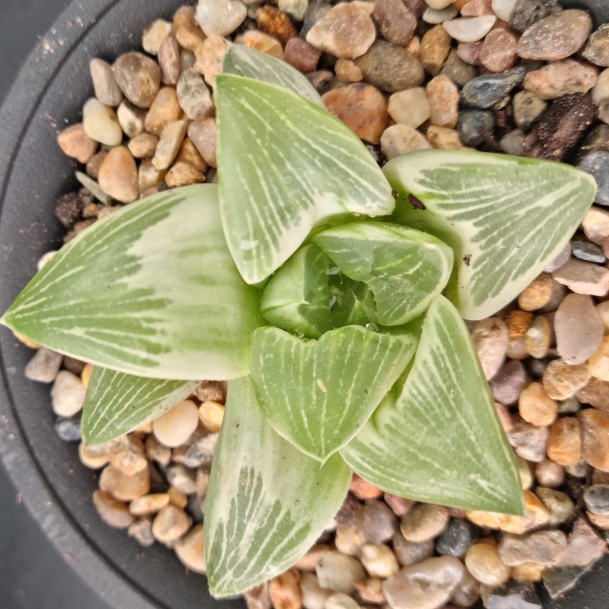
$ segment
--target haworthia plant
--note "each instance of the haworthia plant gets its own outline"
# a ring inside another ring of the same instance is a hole
[[[416,151],[392,160],[383,169],[392,186],[400,195],[396,217],[409,226],[432,233],[454,248],[456,264],[446,294],[466,319],[476,320],[491,316],[515,298],[561,251],[577,228],[594,199],[596,188],[593,177],[570,166],[552,162],[471,151]],[[414,195],[414,207],[408,195]]]
[[[450,276],[453,265],[453,253],[447,245],[429,234],[395,225],[372,222],[363,222],[345,225],[327,230],[316,236],[313,240],[349,278],[368,284],[374,294],[379,323],[388,326],[404,324],[421,315],[426,309],[433,298],[442,292]]]
[[[331,320],[333,328],[337,328],[352,325],[370,325],[377,326],[378,318],[373,292],[367,284],[355,281],[340,273],[337,266],[330,270],[338,272],[331,274],[329,283],[331,299]]]
[[[131,204],[107,216],[69,242],[29,283],[2,319],[8,327],[53,350],[108,368],[143,377],[186,380],[236,378],[248,373],[250,333],[260,324],[257,290],[245,284],[236,269],[222,236],[216,185],[198,185],[156,195]]]
[[[318,338],[325,332],[331,329],[329,277],[328,273],[330,265],[328,258],[318,246],[311,244],[302,248],[287,261],[267,283],[261,297],[260,305],[261,313],[265,320],[282,329],[307,338]]]
[[[363,425],[408,364],[416,348],[417,339],[411,335],[393,336],[379,333],[357,326],[350,326],[325,333],[318,341],[304,341],[276,328],[260,328],[253,334],[251,374],[259,403],[269,422],[277,432],[308,455],[323,461],[347,443]]]
[[[402,389],[398,387],[388,395],[370,420],[350,444],[341,450],[342,457],[360,476],[387,492],[415,500],[461,508],[482,510],[522,515],[524,511],[524,502],[515,458],[501,425],[492,396],[467,327],[452,304],[441,296],[434,300],[428,311],[413,366]]]
[[[350,482],[351,472],[339,455],[334,455],[324,464],[305,455],[273,430],[266,420],[257,403],[251,380],[247,377],[229,382],[227,407],[212,470],[205,517],[205,551],[210,589],[215,596],[222,597],[236,595],[285,571],[315,542],[342,504]]]
[[[288,63],[244,45],[231,44],[224,56],[222,63],[222,73],[231,74],[272,83],[288,88],[308,99],[323,108],[325,106],[319,94],[303,74],[295,70]]]
[[[160,417],[186,398],[195,390],[199,383],[195,381],[174,381],[137,377],[95,366],[91,374],[82,416],[81,429],[83,439],[87,445],[100,444],[116,438]]]
[[[294,92],[277,85],[232,75],[225,74],[216,76],[215,92],[218,132],[217,151],[218,162],[223,169],[219,174],[220,200],[224,232],[231,253],[244,279],[251,284],[259,283],[281,266],[299,247],[314,227],[335,216],[362,214],[373,217],[390,214],[396,206],[390,188],[375,161],[354,133],[333,115]]]

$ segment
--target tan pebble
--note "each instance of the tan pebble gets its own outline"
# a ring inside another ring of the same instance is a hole
[[[609,415],[609,382],[603,381],[592,377],[586,386],[579,391],[576,396],[579,401],[583,403],[589,404]]]
[[[83,123],[85,134],[93,140],[105,145],[112,146],[118,146],[122,141],[123,137],[123,133],[114,109],[101,103],[96,98],[91,98],[83,105]]]
[[[217,168],[216,143],[217,135],[216,122],[216,118],[205,118],[191,123],[188,128],[188,136],[191,140],[202,157],[210,167]]]
[[[101,450],[97,447],[90,447],[81,442],[79,446],[79,457],[82,463],[87,467],[91,469],[99,469],[105,466],[110,462],[111,454],[105,450],[105,445]]]
[[[267,34],[279,40],[282,45],[286,45],[289,40],[298,36],[298,31],[292,23],[287,14],[275,7],[267,5],[256,9],[255,17],[258,27]]]
[[[557,414],[558,406],[556,401],[548,397],[541,383],[534,382],[524,389],[521,394],[519,400],[519,411],[522,418],[526,421],[537,426],[546,426],[550,425],[555,421]]]
[[[83,369],[80,376],[84,386],[88,387],[93,368],[93,364],[87,363]]]
[[[363,81],[363,72],[355,64],[352,60],[346,59],[339,59],[335,65],[335,72],[338,79],[344,82],[355,83]]]
[[[327,109],[335,115],[353,131],[359,138],[374,144],[378,144],[388,122],[387,103],[382,93],[373,86],[365,84],[351,84],[331,91],[322,96]]]
[[[280,42],[276,38],[255,30],[248,30],[243,36],[243,43],[249,47],[282,60],[284,59],[284,53]]]
[[[439,74],[451,50],[451,38],[442,25],[438,24],[433,27],[422,36],[419,52],[419,56],[426,71],[435,76]]]
[[[180,106],[176,90],[172,87],[162,87],[159,91],[149,110],[145,120],[145,130],[153,135],[160,136],[166,125],[182,118],[183,112]]]
[[[587,212],[582,222],[582,227],[587,238],[595,244],[602,245],[604,241],[609,235],[609,211],[593,206]],[[609,75],[609,70],[606,71]]]
[[[605,336],[595,353],[589,358],[588,365],[588,372],[597,379],[604,381],[609,381],[609,336]]]
[[[408,125],[402,124],[389,126],[383,133],[380,140],[382,152],[388,161],[398,156],[412,151],[419,150],[430,149],[431,147],[429,143],[422,134]]]
[[[302,606],[302,593],[299,586],[300,576],[298,570],[292,569],[271,580],[269,586],[269,593],[274,609],[300,609]]]
[[[511,416],[510,410],[508,408],[497,402],[495,402],[495,406],[501,423],[504,430],[507,434],[513,427],[514,423]]]
[[[182,509],[185,509],[188,504],[188,499],[187,495],[180,491],[176,488],[171,485],[167,492],[169,499],[170,504]]]
[[[420,53],[421,45],[421,39],[417,36],[413,36],[406,47],[406,50],[411,54],[415,56],[419,57]]]
[[[180,446],[173,449],[172,452],[172,462],[177,463],[183,464],[185,460],[185,457],[188,451],[189,447],[187,446]]]
[[[431,112],[430,106],[425,89],[419,87],[406,90],[391,95],[388,102],[388,112],[391,117],[396,123],[407,125],[415,129],[429,119]]]
[[[205,182],[205,175],[187,162],[178,162],[166,173],[165,182],[169,188],[176,188],[189,185],[201,183]]]
[[[98,146],[98,142],[89,137],[86,133],[82,123],[78,123],[65,129],[58,135],[57,140],[59,145],[64,153],[68,156],[75,158],[81,163],[87,163],[95,153]]]
[[[595,307],[596,311],[600,318],[603,323],[605,331],[604,333],[607,334],[609,333],[609,301],[605,301],[600,303]]]
[[[547,318],[542,316],[534,317],[533,322],[527,331],[524,337],[524,344],[528,352],[532,357],[539,358],[545,357],[550,347],[553,336],[552,328]]]
[[[359,500],[373,499],[377,499],[382,496],[383,492],[378,488],[354,473],[350,485],[349,489]]]
[[[385,596],[382,592],[382,584],[383,580],[379,578],[369,578],[362,581],[356,581],[355,586],[358,593],[364,603],[370,603],[376,605],[384,605],[386,602]]]
[[[203,75],[207,83],[213,87],[215,76],[222,72],[222,61],[228,47],[227,42],[219,36],[214,36],[209,37],[204,43],[194,49],[196,57],[196,61],[193,67],[199,74]]]
[[[55,379],[51,392],[53,412],[59,416],[64,417],[70,417],[75,415],[81,411],[85,402],[86,389],[80,378],[67,370],[60,370]]]
[[[192,530],[182,538],[176,542],[175,547],[176,554],[181,561],[187,568],[196,573],[206,574],[206,565],[204,547],[204,524],[199,524],[192,528]]]
[[[185,162],[196,168],[201,172],[206,172],[208,168],[207,164],[201,156],[192,142],[189,138],[185,138],[185,139],[175,160],[176,163]]]
[[[432,125],[448,128],[452,128],[456,127],[458,119],[459,91],[455,84],[447,76],[437,76],[430,81],[427,86],[426,91],[430,107],[430,116],[429,120]]]
[[[138,174],[138,182],[140,191],[144,196],[147,191],[155,187],[164,181],[166,174],[166,170],[158,171],[150,161],[141,161]]]
[[[127,100],[123,100],[117,110],[117,116],[120,126],[127,137],[134,138],[144,132],[144,128],[146,116],[146,111],[143,109],[136,106]]]
[[[604,472],[609,472],[609,416],[595,409],[587,409],[579,412],[577,415],[581,425],[582,449],[582,458],[593,467]]]
[[[544,388],[549,397],[556,400],[565,400],[573,395],[587,384],[590,379],[590,373],[585,365],[569,365],[563,359],[552,360],[545,370],[543,377],[543,382]]]
[[[331,549],[329,545],[319,544],[312,548],[294,564],[294,567],[300,571],[314,572],[317,566],[321,561],[326,552]]]
[[[128,535],[136,540],[142,547],[151,547],[155,541],[151,531],[152,523],[151,519],[147,517],[143,517],[135,520],[128,528]]]
[[[97,58],[93,58],[90,63],[90,72],[94,87],[96,98],[103,104],[111,107],[115,107],[119,105],[123,98],[122,92],[117,84],[112,71],[112,67],[106,62]]]
[[[125,146],[118,146],[109,152],[100,169],[99,176],[99,185],[106,193],[115,199],[123,203],[129,203],[135,200],[139,197],[138,171],[136,163],[130,151]]]
[[[521,310],[530,312],[537,311],[544,313],[556,310],[566,294],[566,288],[554,280],[550,274],[546,273],[542,273],[521,293],[518,299],[518,304]]]
[[[436,537],[442,533],[446,527],[449,519],[447,511],[445,507],[429,504],[418,504],[409,511],[402,519],[400,529],[405,539],[412,542],[422,542]]]
[[[167,447],[177,447],[185,443],[196,428],[198,423],[198,409],[195,403],[189,400],[185,400],[164,415],[153,422],[153,431],[158,440]]]
[[[362,556],[361,561],[370,576],[385,579],[394,575],[398,572],[400,568],[393,552],[389,546],[382,544],[367,544],[362,547]]]
[[[129,502],[148,493],[150,489],[150,480],[149,467],[132,476],[126,476],[119,470],[112,465],[108,465],[103,470],[100,477],[99,484],[101,490],[108,492],[120,501]]]
[[[142,443],[131,435],[129,445],[118,452],[113,453],[110,463],[127,476],[132,476],[146,469],[149,464],[145,456],[144,447]]]
[[[522,581],[535,583],[541,581],[543,571],[547,567],[544,565],[526,561],[525,563],[512,567],[511,574],[511,578],[517,581]]]
[[[427,141],[431,144],[433,148],[453,150],[462,149],[463,145],[457,131],[453,129],[431,125],[426,132]]]
[[[530,489],[533,483],[533,476],[530,463],[516,453],[517,466],[522,489],[526,490]]]
[[[145,516],[155,514],[169,504],[169,495],[165,493],[153,494],[140,497],[132,501],[129,506],[129,510],[133,516]]]
[[[500,319],[496,317],[492,317],[476,322],[471,330],[471,335],[479,357],[486,378],[489,380],[495,375],[504,363],[508,340],[508,332],[505,323]]]
[[[171,165],[176,157],[183,143],[188,127],[188,120],[179,120],[168,123],[163,130],[161,137],[157,145],[156,152],[151,163],[159,170],[168,169]]]
[[[176,85],[178,81],[181,72],[180,51],[179,44],[175,38],[170,37],[163,40],[158,53],[158,60],[161,71],[161,75],[162,83],[166,85]]]
[[[174,544],[187,533],[192,524],[192,519],[182,509],[169,505],[160,510],[153,522],[152,531],[156,540],[162,543],[170,545]]]
[[[122,529],[126,529],[133,523],[134,519],[130,513],[128,507],[125,503],[118,501],[109,493],[101,491],[95,491],[93,494],[93,503],[98,513],[104,522],[113,528]]]
[[[152,55],[158,55],[162,42],[170,36],[173,28],[172,24],[162,19],[156,19],[143,34],[142,41],[142,46],[146,52]]]
[[[189,50],[194,51],[198,45],[205,41],[206,37],[196,21],[195,16],[195,9],[190,6],[183,6],[178,9],[174,15],[173,21],[174,35],[181,46]]]
[[[546,459],[536,465],[535,472],[535,476],[540,486],[547,488],[555,488],[559,487],[563,484],[565,477],[565,472],[563,467],[550,459]]]
[[[508,329],[508,343],[507,356],[511,359],[521,360],[526,359],[529,355],[524,340],[525,335],[533,320],[533,315],[529,312],[515,310],[510,312],[506,322]]]
[[[221,404],[209,401],[211,402],[204,402],[199,408],[199,419],[208,430],[213,433],[219,432],[221,428],[224,415],[225,407]]]
[[[547,449],[548,455],[552,460],[561,465],[566,466],[574,465],[581,459],[581,434],[579,421],[574,417],[564,417],[555,422],[552,426],[550,430],[549,440]]]
[[[161,82],[161,72],[157,63],[149,57],[141,53],[135,52],[130,52],[122,55],[115,61],[112,67],[115,79],[127,99],[140,108],[149,108],[156,96]]]
[[[507,582],[510,576],[510,567],[505,564],[501,559],[498,549],[486,544],[474,544],[467,552],[465,556],[465,563],[469,572],[479,581],[484,584],[493,587],[502,585]]]
[[[336,529],[335,542],[337,550],[344,554],[361,559],[362,551],[362,547],[366,544],[367,540],[363,531],[359,528],[355,526],[347,526],[339,523]]]
[[[595,514],[589,511],[585,511],[587,516],[592,525],[599,529],[603,531],[609,531],[609,515],[601,515]]]
[[[145,449],[147,458],[152,461],[155,461],[160,464],[166,466],[171,462],[171,449],[161,444],[152,433],[146,440],[145,445]]]
[[[128,147],[135,159],[151,159],[154,155],[160,138],[158,136],[147,133],[141,133],[135,137],[129,142]]]

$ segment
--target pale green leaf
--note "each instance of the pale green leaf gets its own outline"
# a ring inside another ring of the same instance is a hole
[[[223,58],[222,67],[222,73],[231,74],[272,83],[288,88],[312,101],[323,108],[326,108],[321,97],[303,74],[284,61],[244,45],[231,44]]]
[[[592,177],[570,166],[554,162],[470,151],[429,150],[410,153],[392,160],[385,166],[384,171],[392,186],[400,195],[396,217],[408,226],[429,232],[451,245],[455,254],[455,268],[445,294],[457,307],[464,318],[475,320],[491,316],[515,298],[555,258],[572,236],[594,199],[595,183]],[[415,209],[407,199],[409,192],[421,201],[427,209]]]
[[[218,130],[217,148],[222,221],[229,248],[244,279],[251,284],[259,282],[276,270],[296,251],[315,227],[336,216],[355,214],[378,216],[391,213],[396,205],[390,187],[370,153],[352,131],[332,114],[290,90],[277,85],[232,75],[223,74],[216,77],[215,93]]]
[[[344,459],[360,476],[387,492],[419,501],[475,510],[523,514],[524,508],[522,490],[513,451],[508,442],[498,417],[492,396],[467,327],[452,304],[441,295],[430,304],[413,366],[402,389],[398,386],[388,394],[364,428],[341,452]]]
[[[103,367],[143,377],[186,380],[221,380],[242,376],[249,371],[250,334],[259,324],[257,291],[244,283],[233,263],[222,234],[216,185],[196,185],[158,194],[128,205],[98,221],[63,247],[24,289],[1,321],[10,328],[51,349]]]
[[[275,328],[259,328],[252,336],[251,375],[260,407],[275,430],[305,453],[322,461],[346,444],[361,428],[403,371],[416,350],[417,340],[411,335],[390,336],[357,326],[350,326],[325,333],[318,341],[304,341]]]
[[[289,332],[309,338],[318,338],[331,327],[330,320],[329,259],[318,246],[310,244],[297,251],[271,278],[262,293],[260,307],[262,316],[273,325]]]
[[[338,454],[334,455],[323,465],[305,455],[276,433],[267,422],[257,403],[250,377],[229,382],[227,408],[213,464],[205,514],[205,552],[210,590],[215,597],[236,595],[280,574],[289,568],[312,546],[341,506],[347,492],[352,473]]]
[[[401,325],[418,317],[426,310],[433,298],[442,292],[451,274],[453,263],[453,254],[451,248],[431,235],[396,225],[373,222],[363,222],[345,225],[328,230],[316,236],[313,240],[332,260],[343,273],[352,279],[369,285],[374,295],[379,324],[390,326]]]
[[[87,390],[81,425],[81,429],[84,441],[89,445],[100,444],[114,439],[158,418],[188,397],[198,386],[198,381],[183,381],[152,379],[129,375],[95,366],[92,372]]]
[[[338,328],[351,325],[359,325],[378,324],[378,318],[376,310],[376,303],[371,289],[365,283],[355,281],[339,272],[330,276],[331,314],[331,320],[333,328]],[[338,270],[338,266],[333,268]]]

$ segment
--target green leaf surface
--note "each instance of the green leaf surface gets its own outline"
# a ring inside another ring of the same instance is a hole
[[[376,310],[376,304],[372,290],[365,283],[355,281],[338,272],[330,276],[331,314],[332,328],[338,328],[353,325],[366,326],[370,324],[378,325],[378,316]],[[338,271],[338,267],[333,267],[333,269]]]
[[[2,319],[8,327],[51,349],[103,367],[142,377],[178,380],[224,380],[248,374],[250,335],[260,324],[257,291],[244,283],[233,263],[222,234],[216,185],[195,185],[155,195],[131,204],[107,216],[69,242],[28,284]]]
[[[303,341],[276,328],[260,328],[253,334],[251,375],[260,407],[275,430],[305,453],[323,462],[352,438],[364,424],[403,371],[416,350],[417,340],[411,335],[392,336],[371,331],[358,326],[351,326],[328,332],[317,341]]]
[[[445,294],[457,307],[464,318],[474,320],[491,316],[515,298],[559,253],[574,233],[594,199],[596,186],[591,176],[570,166],[554,162],[470,151],[429,150],[410,153],[393,159],[385,166],[384,171],[394,190],[400,193],[395,216],[400,223],[434,234],[454,249],[456,264]],[[423,203],[426,209],[415,209],[406,197],[411,194]]]
[[[490,391],[468,330],[454,306],[441,295],[430,306],[412,368],[403,387],[394,387],[359,434],[341,452],[342,457],[360,476],[387,492],[419,501],[475,510],[510,513],[522,515],[524,511],[523,495],[514,455],[499,420]]]
[[[310,338],[318,338],[325,332],[331,329],[330,314],[329,266],[330,260],[317,245],[310,244],[297,251],[271,278],[262,293],[260,307],[262,316],[273,325],[294,334]]]
[[[388,326],[401,325],[419,317],[427,308],[431,300],[442,292],[451,274],[453,263],[453,253],[449,246],[432,236],[418,231],[399,226],[374,222],[364,222],[345,225],[328,230],[316,236],[313,240],[349,278],[368,284],[374,295],[379,324]]]
[[[152,379],[129,375],[95,366],[92,372],[88,387],[82,416],[81,429],[84,441],[89,445],[101,444],[116,438],[160,417],[189,396],[198,386],[198,381],[183,381]]]
[[[278,575],[292,566],[314,543],[342,505],[351,479],[351,472],[339,455],[334,455],[324,465],[305,455],[276,433],[267,422],[257,403],[250,377],[230,381],[225,416],[213,463],[205,513],[205,551],[210,592],[217,597],[236,595]]]
[[[273,83],[290,89],[325,109],[325,105],[318,93],[303,74],[284,61],[244,45],[231,44],[223,58],[222,67],[222,73],[246,77],[252,79]]]
[[[260,282],[281,266],[302,244],[312,229],[334,217],[355,214],[378,216],[389,214],[394,210],[395,202],[388,183],[367,149],[351,130],[333,115],[289,89],[277,85],[223,73],[216,77],[215,95],[217,114],[218,137],[217,148],[222,221],[229,248],[244,279],[251,284]]]

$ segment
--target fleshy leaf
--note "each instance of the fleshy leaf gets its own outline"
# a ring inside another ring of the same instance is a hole
[[[196,185],[158,194],[128,205],[98,221],[63,247],[28,284],[2,319],[8,327],[51,349],[103,367],[143,377],[186,380],[235,378],[249,373],[249,349],[251,332],[260,325],[257,291],[244,283],[233,263],[222,234],[216,185]]]
[[[309,338],[318,338],[331,328],[330,318],[329,259],[317,245],[310,244],[297,251],[271,278],[262,293],[260,307],[262,316],[273,325],[289,332]]]
[[[222,73],[235,75],[272,83],[288,88],[301,95],[323,108],[326,108],[321,97],[304,75],[284,61],[244,45],[231,44],[224,56],[222,66]]]
[[[523,495],[514,455],[500,423],[492,397],[467,327],[452,304],[441,295],[430,305],[413,365],[402,390],[398,385],[387,396],[363,429],[341,452],[344,459],[360,476],[387,492],[419,501],[467,509],[518,514],[524,514]]]
[[[275,430],[305,453],[323,462],[355,436],[403,371],[416,350],[417,340],[411,335],[392,336],[376,332],[357,326],[350,326],[325,333],[318,341],[303,341],[276,328],[260,328],[252,335],[251,374],[260,407]]]
[[[396,206],[390,187],[370,153],[352,131],[332,114],[294,92],[281,86],[232,75],[223,74],[216,77],[215,95],[217,112],[218,138],[217,148],[222,221],[227,242],[236,264],[244,279],[251,284],[260,282],[281,266],[301,245],[314,227],[336,216],[344,216],[352,213],[373,216],[390,214]]]
[[[359,325],[378,324],[378,318],[376,310],[376,305],[372,291],[365,283],[355,281],[339,272],[330,276],[331,318],[333,329],[351,325]],[[338,266],[333,268],[338,270]]]
[[[346,495],[352,473],[338,454],[331,457],[324,465],[305,455],[276,433],[267,422],[257,403],[250,377],[229,381],[228,400],[224,420],[213,463],[205,513],[205,551],[210,592],[217,597],[236,595],[278,575],[293,565],[313,544],[339,509]]]
[[[158,418],[188,397],[198,386],[198,381],[183,381],[152,379],[129,375],[95,366],[92,372],[87,391],[82,417],[81,428],[84,441],[89,445],[100,444],[116,438]]]
[[[464,318],[475,320],[491,316],[515,298],[559,253],[574,233],[594,199],[595,184],[591,176],[570,166],[554,162],[471,151],[430,150],[413,152],[394,159],[385,166],[384,171],[392,186],[399,194],[395,218],[410,226],[433,234],[453,247],[456,262],[454,271],[445,294],[457,307]],[[407,197],[414,194],[414,208]]]
[[[426,310],[433,298],[442,292],[451,274],[453,263],[453,254],[451,248],[431,235],[396,225],[366,222],[345,225],[325,231],[314,238],[313,242],[321,247],[343,273],[354,280],[364,282],[369,285],[374,295],[379,324],[389,326],[401,325],[419,316]]]

